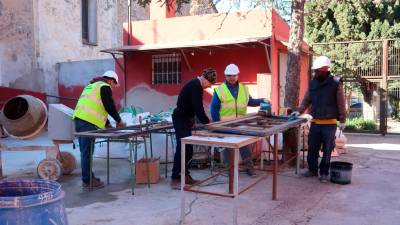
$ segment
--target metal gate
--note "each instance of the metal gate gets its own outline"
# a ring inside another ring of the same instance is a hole
[[[332,72],[335,74],[342,76],[345,83],[345,91],[348,115],[347,126],[350,130],[360,131],[365,132],[396,133],[400,134],[400,39],[383,40],[357,41],[325,43],[319,43],[313,44],[313,50],[322,55],[326,55],[333,60]]]

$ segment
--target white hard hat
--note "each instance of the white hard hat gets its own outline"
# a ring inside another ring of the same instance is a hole
[[[107,77],[115,79],[115,80],[117,84],[119,83],[118,76],[116,72],[111,70],[106,71],[103,75],[103,77]]]
[[[238,66],[234,64],[229,64],[225,69],[224,74],[227,75],[238,75],[240,72]]]
[[[314,70],[317,69],[324,67],[330,67],[331,63],[331,61],[328,57],[324,56],[320,56],[318,57],[314,60],[311,70],[312,69]]]

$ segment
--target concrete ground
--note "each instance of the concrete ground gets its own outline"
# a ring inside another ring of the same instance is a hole
[[[377,224],[384,225],[399,224],[400,218],[400,170],[400,136],[388,136],[348,134],[348,145],[349,152],[333,159],[353,163],[352,183],[348,185],[341,185],[330,183],[322,184],[315,178],[300,178],[295,175],[293,169],[287,169],[278,176],[278,201],[271,200],[271,177],[267,178],[239,197],[239,210],[238,223],[245,225],[265,225],[270,224],[289,225],[318,224],[331,225],[352,224],[373,225]],[[153,185],[149,188],[145,185],[137,185],[135,195],[131,195],[129,183],[130,174],[128,161],[123,159],[113,159],[111,163],[111,184],[102,189],[91,192],[83,191],[81,186],[79,169],[75,170],[72,175],[65,176],[59,181],[66,193],[65,203],[69,224],[87,225],[91,224],[140,225],[171,225],[178,224],[180,208],[180,191],[171,190],[169,186],[169,179],[165,179],[163,174],[159,183]],[[232,224],[232,199],[188,193],[185,224],[205,225],[216,224],[220,225]],[[4,152],[2,157],[4,174],[9,177],[36,177],[36,164],[45,157],[43,152]],[[95,159],[95,174],[105,180],[106,172],[106,163],[104,159]],[[220,177],[205,188],[225,190],[226,177]],[[193,177],[203,177],[209,174],[209,170],[193,170]],[[72,145],[64,145],[63,149],[71,152],[79,158],[79,149],[72,149]],[[241,174],[239,180],[242,184],[250,180],[245,174]],[[7,139],[0,140],[9,145],[20,143]],[[39,143],[51,143],[43,137],[35,141]],[[159,170],[163,172],[164,166]]]

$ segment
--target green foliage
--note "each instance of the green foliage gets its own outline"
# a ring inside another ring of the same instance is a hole
[[[377,124],[372,120],[364,120],[363,118],[359,117],[357,118],[348,118],[346,121],[346,130],[367,130],[372,131],[376,130],[377,126]]]
[[[311,0],[306,2],[305,32],[305,36],[310,43],[342,42],[347,41],[373,40],[387,38],[400,38],[400,0],[371,1],[357,0],[334,0],[330,1],[320,0]],[[321,45],[313,45],[315,51],[328,56],[334,60],[332,71],[337,74],[341,74],[345,75],[354,72],[357,68],[368,69],[374,68],[374,66],[382,52],[382,42],[370,42],[366,43],[339,44]]]
[[[324,0],[311,0],[306,3],[305,8],[307,15],[305,18],[305,26],[306,36],[311,43],[338,41],[359,40],[367,40],[385,38],[400,38],[400,0],[375,1],[353,0],[333,0],[328,2]]]

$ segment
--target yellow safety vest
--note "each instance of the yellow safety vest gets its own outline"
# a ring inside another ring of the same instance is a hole
[[[106,123],[108,114],[103,105],[100,92],[101,87],[106,86],[111,86],[103,81],[97,81],[97,82],[87,85],[84,89],[79,99],[73,114],[73,119],[78,118],[93,124],[100,128],[104,128]]]
[[[237,99],[234,98],[226,84],[227,83],[223,83],[215,89],[217,96],[219,99],[221,103],[221,107],[219,111],[220,119],[223,120],[238,118],[238,117],[246,115],[247,111],[247,107],[249,99],[249,94],[248,87],[240,83],[238,84],[239,86]]]

